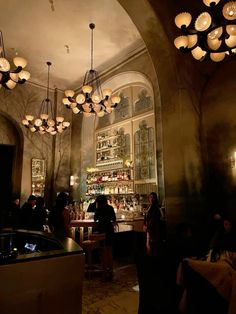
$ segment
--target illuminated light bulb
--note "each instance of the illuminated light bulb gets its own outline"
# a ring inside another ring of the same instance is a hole
[[[70,122],[68,122],[66,121],[62,123],[63,127],[68,128],[70,126]]]
[[[217,39],[212,40],[208,38],[207,37],[207,42],[208,46],[213,50],[217,50],[221,45],[222,43],[223,42]]]
[[[97,113],[98,118],[99,117],[103,117],[105,114],[105,112],[103,110]]]
[[[51,135],[56,135],[57,132],[55,131],[50,132]]]
[[[92,97],[92,101],[95,103],[99,103],[101,99],[100,99],[99,95],[95,94],[93,94]]]
[[[52,126],[49,126],[46,130],[49,134],[51,132],[55,130],[54,129]]]
[[[90,94],[92,90],[92,87],[88,85],[84,85],[83,87],[82,85],[82,91],[85,93]]]
[[[5,72],[6,72],[10,70],[10,64],[7,59],[3,58],[0,58],[0,71]]]
[[[22,124],[26,126],[29,125],[29,121],[25,119],[23,119],[22,122]]]
[[[66,90],[65,93],[66,97],[73,97],[75,93],[73,90]]]
[[[14,82],[18,82],[18,73],[10,73],[10,77],[12,81],[13,79]]]
[[[221,0],[203,0],[203,1],[205,5],[210,7],[211,5],[215,5],[214,6],[218,4],[220,1]]]
[[[27,81],[28,79],[29,81],[30,75],[31,74],[27,71],[23,70],[19,73],[19,77],[22,81],[23,79]]]
[[[70,107],[71,109],[77,107],[77,103],[73,102],[70,104]]]
[[[231,1],[229,2],[228,2],[224,5],[223,10],[223,16],[228,20],[232,20],[236,19],[236,1]]]
[[[198,45],[196,48],[194,48],[191,52],[193,56],[196,60],[200,60],[206,55],[206,51],[202,50]]]
[[[40,119],[36,119],[34,123],[35,126],[40,127],[42,124],[42,120]]]
[[[21,57],[16,57],[14,58],[13,59],[13,63],[18,67],[20,67],[24,68],[27,64],[27,60]]]
[[[216,61],[214,62],[218,62],[222,61],[225,57],[225,52],[222,52],[218,53],[210,53],[210,56],[211,60]]]
[[[30,131],[33,132],[37,131],[36,130],[36,128],[34,127],[30,127]]]
[[[121,100],[119,96],[113,96],[111,99],[112,103],[114,104],[118,104],[120,101]]]
[[[232,48],[236,46],[236,36],[231,36],[233,35],[229,36],[229,38],[225,39],[225,42],[228,47]]]
[[[47,116],[49,115],[44,113],[40,115],[40,118],[43,120],[47,120],[49,116]]]
[[[69,99],[67,98],[63,98],[62,101],[64,105],[70,105],[71,103]]]
[[[184,26],[187,27],[190,25],[192,18],[191,14],[187,12],[183,12],[179,14],[175,17],[175,23],[178,28],[180,28]]]
[[[30,115],[26,115],[25,117],[28,121],[32,121],[34,118],[34,116]]]
[[[78,94],[76,98],[76,102],[79,104],[83,104],[84,103],[86,98],[85,97],[83,94]]]
[[[74,107],[76,108],[72,108],[73,113],[78,114],[80,111],[78,107]]]
[[[176,38],[175,37],[174,44],[177,49],[183,48],[186,48],[188,45],[188,37],[186,36],[180,36]]]
[[[64,121],[64,117],[56,117],[56,121],[60,123],[62,123]]]
[[[107,96],[108,97],[112,94],[112,90],[110,89],[104,89],[103,92],[103,96]]]
[[[186,47],[190,48],[194,47],[197,43],[198,38],[197,34],[192,34],[194,35],[190,35],[186,36],[188,37],[188,46]]]
[[[54,126],[55,125],[55,121],[53,119],[49,119],[47,122],[48,126]]]
[[[195,22],[195,29],[198,31],[203,31],[207,30],[210,26],[212,21],[212,19],[209,13],[208,12],[204,12],[200,14],[197,18]]]
[[[229,35],[234,35],[232,36],[236,35],[236,25],[227,25],[226,28],[226,30]]]
[[[13,89],[16,85],[17,83],[10,79],[6,82],[6,86],[10,89]]]
[[[222,35],[223,29],[222,27],[219,27],[215,29],[208,34],[208,38],[212,40],[217,39]]]

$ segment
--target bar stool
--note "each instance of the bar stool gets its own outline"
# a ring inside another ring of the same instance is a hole
[[[87,255],[87,265],[85,265],[85,270],[86,270],[88,274],[88,278],[90,279],[93,272],[104,272],[102,254],[103,256],[104,243],[105,237],[105,233],[95,233],[91,234],[88,240],[83,241],[81,245],[84,250],[86,251]],[[100,264],[93,264],[93,253],[96,249],[99,252]]]

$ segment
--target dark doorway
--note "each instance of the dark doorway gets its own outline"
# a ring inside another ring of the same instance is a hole
[[[15,146],[13,145],[0,145],[0,227],[4,227],[8,225],[7,224],[8,213],[11,201],[12,192],[13,184],[12,180],[13,166],[15,155]]]

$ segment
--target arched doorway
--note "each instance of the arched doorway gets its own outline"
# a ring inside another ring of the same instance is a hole
[[[9,208],[13,194],[20,195],[21,185],[22,166],[23,136],[20,129],[12,118],[8,116],[4,113],[0,113],[0,197],[1,201],[0,208],[0,219],[1,223],[0,227],[7,226],[7,221]]]

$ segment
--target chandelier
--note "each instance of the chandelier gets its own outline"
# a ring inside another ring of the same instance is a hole
[[[63,103],[67,108],[72,110],[74,114],[83,113],[88,118],[91,114],[95,114],[99,117],[101,117],[112,112],[115,107],[117,106],[120,101],[120,97],[116,96],[111,97],[112,91],[111,89],[106,89],[102,90],[99,76],[97,71],[93,67],[93,31],[96,25],[92,23],[88,25],[91,30],[91,65],[90,70],[87,71],[85,75],[82,87],[76,97],[74,90],[66,90],[65,93],[66,98],[63,98]]]
[[[218,62],[223,60],[226,56],[230,56],[236,54],[236,1],[216,0],[203,0],[203,3],[207,6],[206,10],[199,15],[193,23],[191,14],[187,12],[180,13],[175,18],[175,23],[177,27],[181,29],[183,35],[176,38],[174,41],[176,48],[183,52],[187,52],[191,51],[193,57],[197,60],[202,61],[205,57],[209,56],[211,60]]]
[[[62,133],[65,130],[70,126],[70,122],[64,121],[64,117],[60,116],[57,116],[54,120],[53,115],[53,107],[52,102],[49,98],[49,78],[51,62],[47,62],[48,70],[47,83],[46,98],[42,101],[40,110],[39,114],[39,118],[34,118],[34,116],[32,115],[25,115],[25,119],[22,120],[22,124],[32,132],[34,133],[37,132],[40,134],[50,133],[48,134],[54,135],[58,133]]]
[[[9,69],[11,68],[9,61],[6,58],[2,31],[0,29],[0,89],[2,86],[7,89],[12,89],[18,84],[22,84],[26,82],[30,77],[30,73],[22,69],[26,67],[27,61],[23,58],[17,56],[13,58],[13,62],[16,67],[14,70]]]

